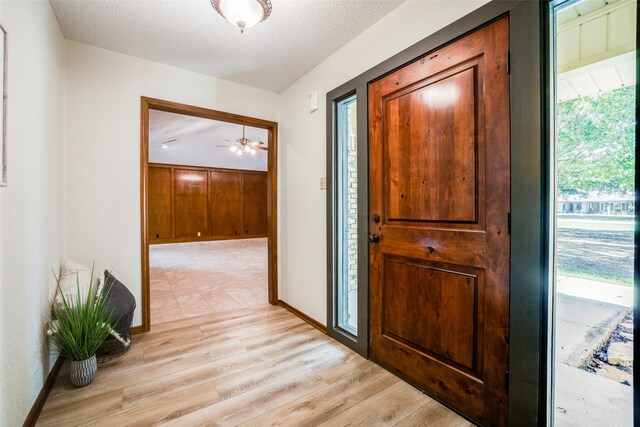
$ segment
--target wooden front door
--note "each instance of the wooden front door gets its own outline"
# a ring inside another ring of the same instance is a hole
[[[510,243],[508,219],[510,208],[509,78],[508,72],[509,25],[506,16],[374,82],[369,87],[370,149],[370,350],[372,358],[432,395],[482,424],[506,426],[509,320],[509,265]]]

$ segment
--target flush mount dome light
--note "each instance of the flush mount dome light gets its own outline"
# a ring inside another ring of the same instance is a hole
[[[272,9],[271,0],[210,0],[216,11],[226,19],[240,29],[241,33],[247,28],[251,27],[265,20],[270,16]]]

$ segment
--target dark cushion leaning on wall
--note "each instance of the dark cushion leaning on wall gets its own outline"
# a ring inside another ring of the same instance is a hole
[[[99,291],[105,292],[107,305],[114,311],[114,323],[113,328],[126,342],[130,337],[130,329],[132,325],[134,311],[136,307],[136,303],[135,298],[128,288],[107,270],[104,271],[104,288]],[[110,334],[97,351],[97,356],[102,360],[120,355],[129,350],[123,344]]]

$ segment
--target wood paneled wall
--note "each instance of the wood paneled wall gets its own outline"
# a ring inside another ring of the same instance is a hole
[[[194,167],[158,164],[149,164],[148,215],[148,235],[149,243],[164,243],[242,238],[266,237],[267,232],[267,172]]]

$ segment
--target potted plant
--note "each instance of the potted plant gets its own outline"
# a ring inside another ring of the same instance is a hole
[[[56,277],[58,291],[62,297],[61,302],[53,304],[53,320],[49,322],[48,334],[50,339],[61,355],[69,359],[71,363],[70,368],[71,382],[78,387],[86,386],[94,380],[97,370],[96,351],[110,333],[114,314],[112,309],[107,306],[107,293],[101,290],[96,293],[95,289],[92,270],[90,284],[81,291],[80,278],[76,280],[76,295],[65,294],[60,287],[60,280]]]

